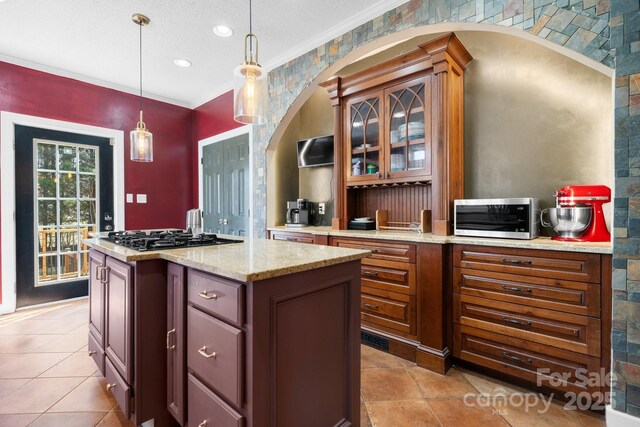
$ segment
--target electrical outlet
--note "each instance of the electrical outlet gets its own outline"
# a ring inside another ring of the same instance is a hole
[[[325,204],[326,203],[322,202],[318,204],[318,208],[320,216],[325,214]]]

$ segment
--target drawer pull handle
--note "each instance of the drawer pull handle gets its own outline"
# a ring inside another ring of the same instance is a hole
[[[199,296],[205,299],[209,300],[214,299],[212,300],[217,300],[218,297],[216,293],[209,295],[207,290],[204,291],[199,293]]]
[[[362,271],[362,274],[366,276],[376,277],[378,276],[378,272],[370,271]]]
[[[199,424],[198,427],[206,427],[207,425],[207,421],[205,420]]]
[[[206,358],[215,358],[216,356],[216,352],[213,352],[209,354],[206,352],[208,347],[204,346],[198,350],[198,353],[202,356]]]
[[[521,326],[531,326],[532,322],[530,321],[521,321],[516,319],[512,319],[507,317],[502,317],[502,320],[509,323],[515,324]]]
[[[175,334],[176,330],[175,328],[167,332],[166,339],[166,347],[168,350],[172,350],[176,348],[175,344],[173,345],[171,345],[171,338],[170,340],[171,334]]]
[[[528,261],[516,259],[508,259],[506,258],[502,260],[502,262],[507,264],[524,265],[531,265],[533,261],[527,260]]]
[[[115,384],[107,384],[106,387],[107,391],[109,391],[116,387],[117,384],[113,383]]]
[[[502,352],[502,356],[508,359],[521,363],[527,364],[531,364],[532,363],[532,359],[528,358],[529,359],[523,359],[519,357],[511,355],[510,354],[506,352]]]
[[[90,357],[96,354],[96,352],[94,351],[89,351],[88,354],[89,358]]]
[[[533,289],[529,288],[523,288],[513,287],[505,285],[502,285],[503,289],[508,291],[519,292],[531,293]]]
[[[100,280],[101,283],[106,284],[108,280],[108,273],[110,269],[109,267],[101,267],[101,271]]]
[[[295,242],[299,241],[298,240],[297,238],[293,238],[289,237],[285,239],[288,241]]]
[[[378,310],[379,306],[377,305],[365,303],[363,301],[362,306],[364,307],[376,310]]]

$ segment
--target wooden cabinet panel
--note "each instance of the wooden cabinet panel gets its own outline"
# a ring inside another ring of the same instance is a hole
[[[367,324],[375,328],[397,332],[414,336],[416,335],[416,311],[415,296],[385,291],[363,287],[361,297],[361,317],[363,324]]]
[[[104,277],[103,269],[105,265],[105,255],[95,250],[90,250],[89,255],[89,262],[90,276],[88,282],[89,304],[89,330],[93,337],[95,342],[102,352],[104,351],[104,335],[105,313],[104,309],[105,305],[105,288],[103,283]],[[104,373],[104,367],[100,370]]]
[[[179,423],[184,426],[186,422],[185,413],[186,392],[185,388],[186,360],[186,297],[185,293],[186,281],[185,267],[170,262],[167,267],[167,336],[166,340],[167,354],[167,409]]]
[[[105,375],[105,354],[102,346],[96,340],[94,336],[90,333],[88,337],[88,354],[93,360],[103,376]]]
[[[189,397],[188,404],[188,418],[190,422],[190,426],[213,427],[242,427],[244,424],[244,417],[238,413],[212,392],[192,375],[188,374],[188,393]]]
[[[575,392],[592,391],[584,381],[585,375],[589,372],[598,372],[601,359],[527,341],[513,336],[497,334],[491,331],[486,331],[462,325],[454,325],[454,357],[484,366],[523,379],[562,390]],[[551,378],[550,374],[566,374],[568,380],[565,384],[556,381],[558,377]]]
[[[130,404],[131,400],[131,388],[125,379],[120,375],[118,370],[111,362],[107,357],[106,362],[106,372],[107,392],[110,392],[114,397],[120,408],[128,419],[131,415],[131,408]]]
[[[334,246],[367,250],[372,252],[369,258],[390,261],[395,261],[409,263],[415,263],[416,255],[416,250],[415,245],[396,243],[382,242],[367,240],[365,241],[352,239],[334,238],[332,241]],[[362,264],[366,263],[367,259],[363,259]]]
[[[600,356],[600,320],[588,317],[508,303],[502,303],[498,306],[492,300],[464,295],[454,294],[454,321],[463,325],[491,331],[585,354]]]
[[[215,315],[230,321],[239,326],[243,324],[243,305],[244,301],[243,288],[241,284],[220,278],[197,270],[188,269],[188,302],[208,313]]]
[[[242,369],[243,355],[242,331],[226,324],[192,307],[187,307],[187,367],[207,384],[239,408],[242,406]]]
[[[105,353],[120,374],[127,382],[132,383],[133,379],[133,370],[132,357],[133,353],[132,342],[132,311],[133,268],[129,265],[107,256],[105,267],[106,281],[106,319],[105,342]]]
[[[315,244],[315,235],[307,233],[303,233],[276,231],[269,231],[271,240],[278,240],[294,242],[302,243]]]
[[[585,282],[600,283],[600,256],[596,254],[517,249],[460,245],[454,245],[454,266],[479,270],[493,271],[528,276],[533,276]]]
[[[537,277],[526,277],[510,274],[458,268],[454,268],[453,285],[453,291],[457,293],[508,302],[594,317],[600,317],[600,285],[587,283],[567,281]]]
[[[416,291],[416,283],[415,266],[411,264],[401,263],[396,263],[374,260],[367,260],[368,262],[363,262],[361,269],[361,282],[363,287],[368,287],[411,295],[415,295]]]

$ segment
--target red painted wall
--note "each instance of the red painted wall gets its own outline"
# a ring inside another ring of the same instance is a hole
[[[136,163],[129,160],[129,131],[135,127],[139,113],[139,98],[133,95],[67,78],[57,76],[6,63],[0,61],[0,110],[120,130],[125,131],[125,193],[147,193],[147,204],[125,204],[125,225],[126,229],[176,227],[184,228],[185,212],[195,205],[193,201],[193,127],[193,110],[157,101],[145,99],[143,104],[145,123],[154,135],[154,163]],[[207,123],[212,114],[209,109],[204,109],[202,122]],[[213,125],[207,124],[202,129],[210,129]]]
[[[193,121],[194,125],[193,130],[194,137],[193,142],[193,189],[194,208],[198,201],[199,184],[198,179],[198,161],[197,157],[199,141],[210,137],[233,129],[243,125],[233,120],[233,91],[229,91],[198,107],[194,110]]]

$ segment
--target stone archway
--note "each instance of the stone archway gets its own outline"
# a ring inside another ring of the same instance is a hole
[[[601,1],[586,9],[580,10],[575,6],[558,7],[555,3],[544,1],[542,6],[529,0],[514,0],[490,3],[471,1],[459,6],[446,2],[412,0],[271,71],[269,75],[269,115],[267,124],[256,132],[254,152],[254,229],[257,236],[266,236],[267,152],[271,143],[277,144],[278,138],[287,126],[287,122],[313,92],[318,81],[329,76],[337,69],[361,55],[364,50],[377,48],[407,37],[412,32],[420,33],[454,31],[475,23],[489,31],[508,31],[554,48],[565,47],[564,52],[573,52],[577,60],[608,65],[613,64],[613,56],[608,52],[609,19],[609,1]]]

